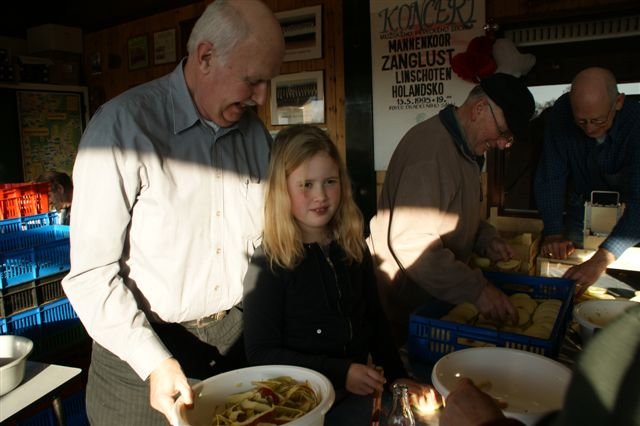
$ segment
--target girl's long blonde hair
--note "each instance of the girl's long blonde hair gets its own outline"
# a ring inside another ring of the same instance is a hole
[[[263,246],[266,255],[272,267],[276,265],[289,269],[293,268],[303,259],[304,251],[301,231],[291,212],[291,206],[287,186],[287,179],[291,172],[320,152],[326,152],[338,165],[341,194],[340,204],[328,225],[333,238],[339,243],[346,255],[347,261],[362,261],[364,251],[363,216],[353,200],[350,181],[344,164],[336,147],[324,131],[312,125],[295,125],[280,131],[273,145],[267,181],[265,198]]]

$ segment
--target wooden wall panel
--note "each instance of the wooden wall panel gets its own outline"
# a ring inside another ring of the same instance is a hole
[[[128,89],[139,84],[152,80],[168,73],[176,66],[177,62],[159,65],[153,65],[153,33],[173,28],[176,32],[177,61],[180,59],[182,41],[180,31],[180,23],[188,21],[195,18],[201,14],[205,7],[205,3],[197,3],[192,5],[133,21],[100,31],[86,34],[84,38],[84,65],[89,91],[91,114],[101,104]],[[145,34],[148,38],[149,66],[136,70],[129,70],[127,45],[129,38]],[[92,72],[91,61],[95,54],[100,54],[102,71],[99,75]]]
[[[176,30],[178,60],[185,42],[181,33],[181,24],[198,18],[210,0],[204,0],[199,3],[144,18],[94,33],[86,34],[84,39],[85,59],[85,69],[89,91],[91,114],[101,104],[128,89],[134,86],[169,73],[177,64],[152,65],[153,33],[172,28]],[[317,59],[286,62],[282,65],[281,74],[320,70],[324,71],[325,124],[319,126],[326,129],[344,156],[346,155],[344,121],[344,65],[343,54],[342,5],[340,0],[264,0],[274,12],[284,11],[322,4],[322,58]],[[128,70],[127,41],[132,37],[146,34],[148,38],[150,61],[150,66],[137,70]],[[268,100],[265,106],[259,108],[258,113],[270,130],[277,131],[284,126],[272,126]],[[102,65],[102,74],[92,74],[90,60],[96,52],[100,54]]]
[[[346,148],[344,124],[344,70],[342,16],[342,4],[340,0],[264,0],[275,13],[279,12],[317,5],[322,5],[322,58],[310,60],[284,62],[281,68],[281,74],[285,74],[309,71],[324,71],[325,124],[319,126],[326,128],[331,138],[339,148],[342,156],[346,157]],[[264,121],[270,129],[276,131],[284,126],[270,126],[271,118],[267,107],[263,114]]]

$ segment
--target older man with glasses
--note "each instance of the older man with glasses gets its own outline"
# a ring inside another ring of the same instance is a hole
[[[563,259],[571,255],[576,247],[582,248],[584,221],[584,206],[592,191],[618,191],[625,206],[624,213],[608,236],[589,260],[568,270],[565,277],[576,281],[579,296],[604,273],[607,267],[628,248],[640,243],[640,103],[625,98],[624,94],[618,92],[616,80],[611,71],[603,68],[591,67],[578,73],[572,83],[570,92],[561,96],[552,107],[545,128],[544,147],[535,180],[535,193],[538,211],[544,223],[544,237],[540,251],[544,256]]]
[[[513,254],[511,247],[499,237],[496,229],[481,219],[480,204],[482,196],[480,178],[486,152],[492,149],[505,149],[516,143],[525,142],[529,120],[534,112],[533,96],[519,78],[505,74],[495,74],[481,81],[479,85],[472,89],[464,103],[458,107],[449,105],[433,117],[416,125],[406,133],[395,150],[388,166],[376,216],[371,220],[369,244],[377,263],[377,281],[386,313],[393,325],[398,344],[403,344],[406,338],[410,313],[434,297],[452,303],[471,302],[486,318],[498,321],[517,320],[517,313],[505,294],[487,280],[480,271],[468,265],[472,252],[496,261],[510,259]]]

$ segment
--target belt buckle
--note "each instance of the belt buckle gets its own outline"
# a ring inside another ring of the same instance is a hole
[[[211,322],[215,322],[221,320],[226,316],[227,312],[228,311],[219,311],[219,312],[212,314],[208,316],[202,317],[196,320],[195,320],[197,328],[198,327],[202,327],[206,325]]]
[[[218,321],[221,320],[226,317],[227,311],[220,311],[212,315],[214,321]]]

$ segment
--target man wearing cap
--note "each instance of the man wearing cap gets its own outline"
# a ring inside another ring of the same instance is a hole
[[[628,248],[640,243],[640,103],[627,99],[618,91],[615,77],[608,69],[593,67],[579,72],[573,80],[570,93],[561,96],[552,107],[545,130],[544,145],[535,180],[535,192],[537,207],[544,224],[544,237],[540,252],[547,257],[565,258],[573,252],[575,247],[583,247],[584,205],[593,190],[619,192],[621,201],[625,202],[625,211],[606,239],[589,260],[568,270],[565,277],[576,281],[578,295],[582,293],[604,273],[607,267]]]
[[[485,317],[498,321],[517,321],[517,313],[506,295],[486,280],[480,270],[472,268],[467,264],[473,252],[496,261],[510,259],[513,253],[507,243],[499,237],[496,229],[481,219],[480,204],[482,195],[480,178],[485,152],[495,148],[502,150],[526,139],[527,125],[534,111],[533,96],[518,78],[505,74],[493,74],[474,88],[460,107],[448,106],[437,115],[410,128],[396,148],[389,163],[376,215],[371,219],[368,243],[377,264],[377,282],[383,305],[393,326],[398,345],[406,340],[409,316],[417,308],[434,297],[452,303],[472,302]]]

